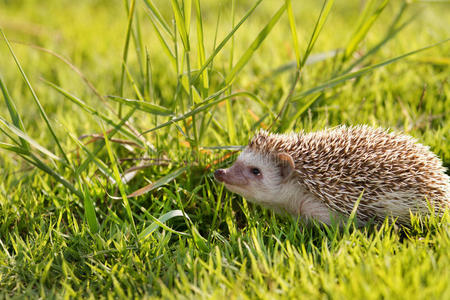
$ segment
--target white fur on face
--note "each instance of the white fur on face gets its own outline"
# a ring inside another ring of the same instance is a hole
[[[237,160],[242,166],[242,172],[249,182],[244,186],[226,185],[228,189],[241,195],[256,203],[270,205],[284,200],[279,198],[283,179],[280,172],[280,168],[269,158],[245,148],[245,150],[240,155]],[[252,168],[258,168],[261,173],[259,177],[251,173]]]
[[[248,183],[240,185],[233,185],[225,182],[226,187],[231,191],[241,195],[252,202],[272,208],[277,212],[287,212],[295,217],[302,216],[308,219],[312,218],[331,225],[330,210],[323,202],[319,200],[300,185],[295,179],[287,180],[282,177],[280,166],[271,158],[262,155],[246,148],[238,158],[232,167],[239,168],[239,171],[245,178]],[[257,168],[261,171],[261,176],[256,176],[251,172],[252,168]]]

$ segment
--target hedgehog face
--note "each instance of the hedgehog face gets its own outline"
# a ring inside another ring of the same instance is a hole
[[[224,183],[227,188],[231,191],[239,194],[251,201],[262,204],[272,204],[283,201],[280,196],[281,189],[284,183],[290,176],[294,169],[294,163],[291,156],[284,153],[269,156],[261,154],[246,148],[231,167],[227,169],[220,169],[215,171],[214,175],[217,180]]]

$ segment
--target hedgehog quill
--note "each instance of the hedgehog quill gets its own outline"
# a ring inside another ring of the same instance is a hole
[[[255,135],[230,168],[216,170],[214,176],[218,181],[223,182],[229,190],[241,195],[250,201],[271,208],[280,213],[285,213],[307,220],[314,219],[329,225],[345,220],[350,214],[356,202],[360,199],[356,215],[358,222],[363,224],[370,221],[383,222],[387,216],[397,219],[397,223],[407,225],[410,221],[410,214],[425,214],[429,212],[429,204],[439,216],[450,204],[450,181],[440,160],[428,147],[421,144],[411,137],[403,134],[389,132],[383,129],[366,126],[339,127],[310,133],[272,134],[262,130]]]

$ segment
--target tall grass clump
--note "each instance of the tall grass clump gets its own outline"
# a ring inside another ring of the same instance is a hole
[[[426,1],[403,1],[373,0],[342,3],[335,1],[230,1],[226,3],[195,0],[139,0],[79,2],[53,0],[43,5],[33,0],[15,2],[4,0],[0,2],[0,88],[4,105],[0,113],[0,292],[3,297],[118,297],[211,298],[227,296],[234,298],[449,298],[450,288],[445,279],[450,276],[448,211],[441,218],[413,216],[409,228],[399,228],[390,222],[356,229],[351,221],[344,229],[315,224],[307,226],[253,206],[224,189],[211,178],[211,170],[229,163],[258,127],[278,132],[316,129],[346,123],[398,128],[418,138],[440,156],[446,166],[450,166],[448,64],[448,5]]]

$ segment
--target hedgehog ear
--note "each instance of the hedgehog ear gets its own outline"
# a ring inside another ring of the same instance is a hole
[[[277,155],[280,163],[281,170],[281,174],[284,179],[289,177],[294,170],[295,168],[294,160],[293,160],[292,156],[287,153],[281,153]]]

